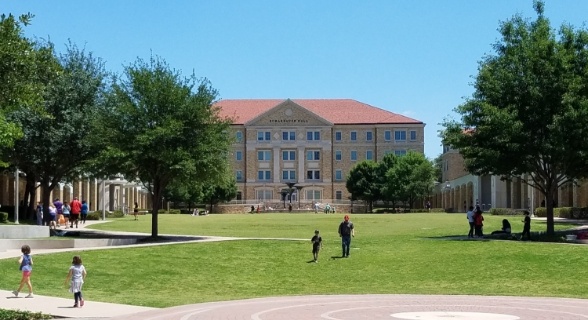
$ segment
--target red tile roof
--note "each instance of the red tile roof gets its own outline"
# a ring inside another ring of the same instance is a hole
[[[293,102],[315,114],[334,124],[422,124],[422,122],[402,115],[397,114],[363,103],[350,99],[292,99]],[[226,118],[233,118],[233,124],[244,124],[267,111],[286,101],[278,99],[228,99],[218,101],[215,105],[221,107],[220,116]]]

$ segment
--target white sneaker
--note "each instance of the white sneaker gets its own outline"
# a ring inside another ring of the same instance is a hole
[[[25,298],[33,298],[34,297],[32,293],[28,294]]]
[[[18,297],[19,292],[15,290],[16,291],[12,291],[12,293],[16,296],[14,297]]]

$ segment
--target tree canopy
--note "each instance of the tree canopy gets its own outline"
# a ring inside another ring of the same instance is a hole
[[[549,20],[544,16],[544,2],[535,0],[534,5],[537,17],[533,22],[516,15],[501,24],[499,30],[502,37],[493,47],[495,52],[483,58],[479,66],[479,73],[475,78],[473,95],[454,110],[461,116],[461,120],[445,121],[444,142],[459,150],[463,156],[467,169],[475,175],[499,175],[506,178],[524,175],[526,183],[540,191],[545,197],[547,208],[547,233],[554,233],[552,198],[558,187],[575,179],[586,177],[588,170],[588,133],[586,122],[588,115],[588,32],[584,29],[576,30],[568,25],[562,25],[558,32],[551,28]]]
[[[104,163],[110,164],[112,171],[123,174],[129,180],[135,179],[143,182],[151,194],[153,207],[152,222],[152,236],[158,236],[158,212],[165,189],[174,180],[190,181],[204,183],[218,177],[225,176],[231,140],[228,133],[230,121],[220,118],[219,111],[213,104],[217,96],[217,92],[206,79],[200,80],[193,75],[188,77],[182,76],[179,71],[173,69],[160,57],[153,57],[148,61],[139,60],[125,68],[123,78],[117,81],[108,100],[108,107],[102,117],[103,128],[104,150],[101,157]]]

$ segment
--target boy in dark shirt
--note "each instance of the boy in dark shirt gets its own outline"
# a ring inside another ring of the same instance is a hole
[[[319,230],[315,230],[315,234],[312,238],[311,240],[313,247],[313,251],[312,249],[313,254],[313,258],[315,263],[318,263],[318,256],[319,252],[322,247],[322,239],[319,234]]]
[[[531,240],[530,230],[530,226],[531,220],[529,211],[525,211],[525,216],[523,221],[521,222],[524,222],[523,231],[521,236],[521,240]]]

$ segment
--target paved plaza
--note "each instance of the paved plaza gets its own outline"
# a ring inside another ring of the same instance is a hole
[[[393,320],[397,319],[416,320],[446,320],[450,319],[461,320],[571,320],[588,319],[588,300],[576,299],[473,296],[422,295],[334,295],[330,296],[311,296],[279,297],[188,305],[164,309],[154,310],[112,319],[145,320],[196,320],[200,319],[215,320],[243,319],[258,320],[326,320],[371,320],[384,319]]]

